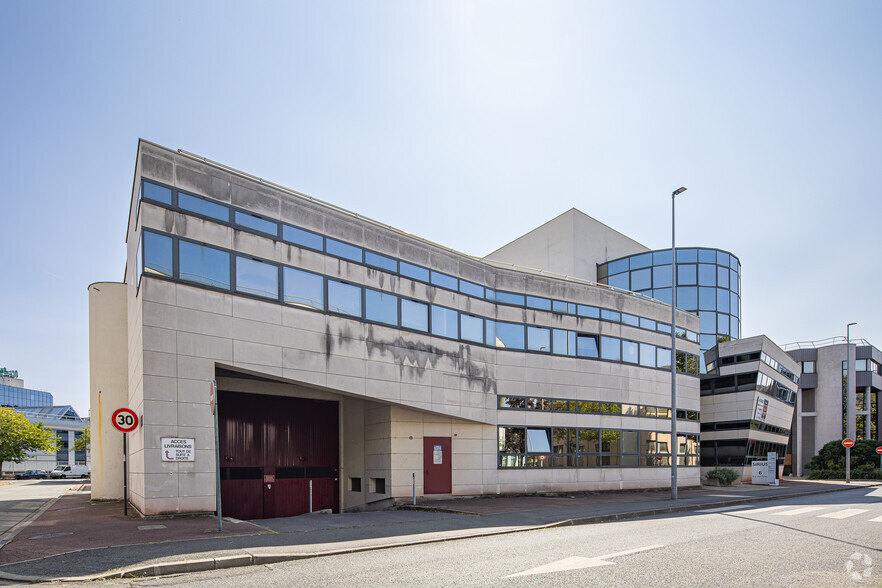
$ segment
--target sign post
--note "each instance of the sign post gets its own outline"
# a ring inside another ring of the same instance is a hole
[[[855,445],[855,441],[850,438],[846,438],[841,441],[843,446],[846,450],[846,462],[845,466],[846,474],[846,483],[850,483],[850,449]]]
[[[767,458],[769,474],[769,485],[775,486],[779,485],[778,476],[778,457],[777,452],[767,452]]]
[[[127,516],[127,505],[128,501],[127,482],[127,434],[133,431],[137,428],[139,423],[137,415],[131,410],[127,408],[120,408],[115,411],[112,416],[112,423],[115,428],[123,433],[123,462],[124,516]]]
[[[219,433],[217,407],[218,409],[217,388],[216,380],[212,380],[210,384],[210,400],[209,402],[210,410],[213,416],[215,442],[216,470],[216,505],[218,528],[218,532],[222,532],[222,517],[221,494],[220,450],[219,445]]]
[[[880,455],[880,470],[882,470],[882,446],[880,446],[875,449],[876,453]]]

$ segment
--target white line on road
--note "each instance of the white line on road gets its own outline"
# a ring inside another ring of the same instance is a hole
[[[751,510],[744,514],[749,514],[762,513],[783,508],[789,508],[791,505],[778,505],[776,506],[764,507]]]
[[[736,505],[734,506],[730,506],[699,510],[696,512],[703,513],[716,513],[734,510],[748,508],[752,505]]]
[[[507,576],[507,578],[548,573],[562,571],[568,571],[592,567],[596,567],[610,565],[614,565],[614,562],[603,561],[612,558],[641,552],[656,549],[663,547],[663,545],[657,544],[648,546],[605,555],[588,558],[577,556],[567,558],[541,566]]]
[[[869,522],[882,522],[882,516],[877,517],[872,519],[871,518]]]
[[[868,509],[845,509],[843,510],[837,511],[817,516],[819,518],[842,519],[857,515],[868,511]]]
[[[794,509],[771,513],[772,515],[777,516],[794,516],[822,510],[827,507],[810,506],[808,507],[803,507]]]

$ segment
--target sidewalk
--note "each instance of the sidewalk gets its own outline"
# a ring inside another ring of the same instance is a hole
[[[132,512],[124,518],[121,503],[89,503],[89,494],[82,492],[63,496],[0,550],[0,578],[19,581],[50,580],[80,580],[139,575],[160,575],[267,563],[311,557],[529,530],[544,527],[593,523],[786,498],[879,485],[875,482],[826,482],[785,480],[780,487],[746,486],[681,490],[677,501],[670,500],[670,490],[539,496],[495,497],[433,501],[389,511],[327,515],[316,514],[249,522],[224,520],[223,533],[217,533],[217,519],[210,517],[181,517],[165,519],[143,519]]]

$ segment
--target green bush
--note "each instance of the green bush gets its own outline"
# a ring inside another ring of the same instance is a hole
[[[842,470],[843,474],[839,477],[844,478],[845,460],[845,449],[841,444],[841,439],[826,443],[806,466],[811,472],[810,479],[828,479],[814,476],[824,471],[831,471]],[[879,455],[875,453],[876,447],[880,445],[880,441],[870,440],[857,440],[855,446],[851,448],[851,470],[853,474],[859,468],[866,466],[871,469],[878,468],[879,460]],[[856,478],[860,480],[869,478]]]
[[[858,480],[882,480],[882,469],[868,465],[865,465],[850,469],[851,479]],[[845,480],[846,474],[844,468],[840,469],[832,469],[812,470],[808,477],[809,479],[822,480]]]
[[[716,479],[723,485],[729,485],[736,480],[739,476],[737,472],[730,468],[716,467],[708,472],[706,475],[707,480]]]

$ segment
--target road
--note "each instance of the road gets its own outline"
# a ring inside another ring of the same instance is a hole
[[[49,499],[65,494],[72,486],[79,486],[80,482],[69,480],[16,480],[0,484],[0,536],[42,505]]]
[[[543,530],[409,547],[169,577],[112,581],[112,585],[153,586],[203,586],[212,588],[250,586],[525,586],[611,585],[616,586],[882,586],[882,488],[868,488],[813,496],[611,523]]]

